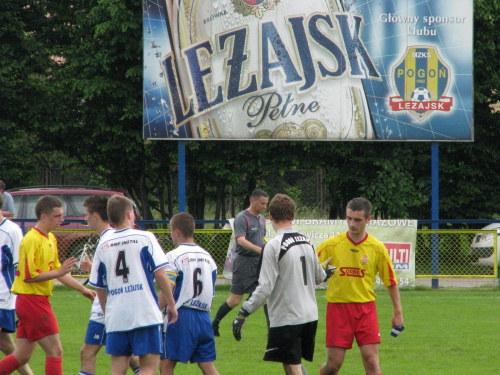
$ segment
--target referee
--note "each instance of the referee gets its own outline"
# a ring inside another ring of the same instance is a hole
[[[219,329],[220,322],[230,311],[241,303],[244,294],[250,294],[257,288],[259,273],[258,267],[261,251],[265,244],[266,222],[263,213],[266,210],[268,202],[268,194],[262,190],[256,189],[251,193],[250,200],[250,206],[236,216],[234,223],[234,228],[237,245],[236,250],[236,257],[234,261],[232,281],[229,298],[220,306],[212,323],[214,336],[220,336]],[[268,320],[267,305],[263,306]]]

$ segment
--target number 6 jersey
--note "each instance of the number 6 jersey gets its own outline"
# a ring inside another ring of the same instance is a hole
[[[166,256],[153,233],[126,228],[107,235],[99,244],[93,263],[89,283],[96,288],[107,288],[107,299],[105,307],[105,323],[107,332],[128,331],[139,328],[163,324],[162,316],[158,303],[158,298],[154,283],[154,272],[163,268],[168,264]]]
[[[215,262],[208,252],[195,244],[188,244],[184,243],[174,250],[166,254],[170,265],[166,268],[170,282],[174,284],[175,288],[173,293],[176,304],[176,308],[185,307],[205,311],[210,311],[214,294],[214,290],[217,273],[217,267]]]

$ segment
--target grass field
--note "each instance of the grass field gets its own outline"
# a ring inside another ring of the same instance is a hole
[[[385,375],[467,375],[471,374],[492,375],[499,373],[497,348],[500,319],[499,309],[500,291],[492,288],[476,289],[455,289],[447,288],[435,290],[424,288],[402,290],[401,295],[405,320],[405,330],[397,339],[390,336],[390,321],[392,313],[392,304],[385,290],[380,291],[377,303],[382,339],[380,347],[380,358],[382,370]],[[234,310],[221,322],[221,337],[216,338],[217,356],[216,367],[222,375],[259,374],[271,375],[283,373],[281,365],[262,361],[266,340],[265,318],[261,309],[248,319],[243,331],[243,340],[237,343],[233,338],[231,330],[232,319],[238,311]],[[63,368],[66,374],[78,374],[80,364],[79,352],[84,336],[90,311],[90,302],[77,293],[60,285],[55,290],[51,301],[59,322],[64,352]],[[325,307],[324,290],[317,290],[317,296],[320,313],[314,362],[305,364],[309,374],[317,375],[319,367],[326,357],[326,350],[324,346],[325,332]],[[340,375],[353,375],[364,374],[357,346],[348,352]],[[44,374],[44,354],[38,346],[30,363],[35,374]],[[110,374],[110,360],[102,348],[98,356],[97,374]],[[228,297],[228,286],[219,286],[216,291],[214,310]],[[201,374],[197,366],[177,364],[176,374]]]

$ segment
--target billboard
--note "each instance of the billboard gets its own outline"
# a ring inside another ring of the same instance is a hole
[[[144,0],[144,69],[143,134],[145,139],[253,140],[398,141],[473,141],[473,1],[407,0],[207,0]]]

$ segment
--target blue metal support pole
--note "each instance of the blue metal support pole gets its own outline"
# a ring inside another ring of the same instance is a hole
[[[186,174],[185,151],[185,141],[178,141],[178,188],[179,212],[186,212]]]
[[[437,142],[433,142],[431,146],[431,161],[432,165],[431,172],[431,209],[432,229],[435,230],[439,229],[439,222],[438,224],[439,216],[439,145]],[[432,234],[431,238],[432,240],[431,271],[433,275],[439,274],[439,234]],[[432,288],[436,290],[439,286],[439,279],[432,279]]]

